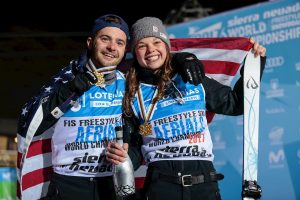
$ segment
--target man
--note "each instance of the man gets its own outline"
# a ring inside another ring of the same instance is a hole
[[[74,60],[57,75],[52,78],[31,101],[24,105],[18,124],[18,169],[18,180],[21,187],[19,196],[23,199],[39,199],[46,196],[46,199],[87,199],[91,200],[116,199],[112,179],[112,166],[105,158],[105,150],[108,142],[115,139],[115,127],[122,125],[122,100],[125,88],[125,79],[123,74],[116,69],[124,57],[129,39],[129,32],[128,25],[121,17],[114,15],[104,15],[95,20],[91,33],[87,40],[87,55],[83,54],[78,60]],[[197,85],[197,67],[192,63],[187,62],[186,69],[181,72],[186,74],[188,80]]]
[[[29,155],[27,151],[32,142],[28,141],[32,136],[37,137],[51,131],[52,168],[54,172],[51,178],[49,188],[46,197],[48,199],[116,199],[111,178],[113,166],[105,161],[104,151],[108,142],[115,138],[114,126],[121,125],[122,101],[125,80],[123,75],[120,71],[116,70],[117,66],[122,60],[125,54],[129,36],[128,24],[120,17],[115,15],[104,15],[95,20],[91,33],[87,40],[87,53],[90,57],[85,65],[85,56],[77,61],[72,61],[70,65],[63,69],[61,73],[53,78],[48,86],[44,86],[39,95],[33,98],[31,102],[25,105],[19,121],[18,133],[20,134],[19,141],[19,151],[22,155],[20,170],[20,181],[23,199],[34,199],[36,192],[26,194],[26,183],[22,182],[21,177],[25,182],[26,170],[32,164],[23,158]],[[45,196],[47,189],[46,185],[41,192],[40,197]],[[30,121],[30,125],[24,123]]]

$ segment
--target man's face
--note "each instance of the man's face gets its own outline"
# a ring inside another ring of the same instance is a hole
[[[114,66],[119,64],[123,58],[126,50],[126,43],[127,39],[125,33],[121,30],[119,28],[113,27],[106,27],[98,31],[94,38],[88,38],[87,43],[89,50],[91,50],[92,56],[92,60],[96,66],[97,67],[99,67]]]

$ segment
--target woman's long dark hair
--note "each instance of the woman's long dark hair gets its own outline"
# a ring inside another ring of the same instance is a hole
[[[127,116],[132,116],[133,112],[131,106],[131,104],[136,93],[139,88],[139,84],[141,81],[138,76],[137,72],[137,68],[141,67],[138,63],[138,62],[135,56],[134,55],[134,59],[133,63],[126,76],[126,84],[125,95],[123,99],[123,104],[124,114]],[[153,103],[154,103],[161,99],[164,95],[164,91],[167,83],[170,81],[173,70],[171,64],[171,53],[168,53],[166,59],[164,63],[160,68],[153,71],[153,72],[158,78],[159,76],[158,81],[157,88],[158,86],[158,92],[157,97],[153,99]],[[169,52],[168,46],[167,48],[167,52]]]

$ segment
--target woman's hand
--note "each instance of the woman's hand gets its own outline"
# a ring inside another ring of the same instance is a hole
[[[259,42],[255,42],[253,38],[250,38],[250,41],[253,45],[254,43],[252,51],[254,53],[255,57],[260,56],[265,57],[266,55],[266,48],[258,43]]]

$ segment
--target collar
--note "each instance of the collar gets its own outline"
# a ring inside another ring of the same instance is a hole
[[[136,68],[137,72],[137,76],[138,76],[141,82],[148,84],[157,85],[157,84],[159,80],[159,75],[154,72],[153,70],[144,68],[139,66],[139,67]]]
[[[181,88],[178,86],[176,81],[172,80],[171,81],[167,83],[164,93],[165,97],[166,96],[170,95],[174,99],[180,104],[184,104],[185,103],[184,99],[183,99],[186,94],[186,89],[185,87]],[[138,76],[141,81],[142,82],[148,84],[157,85],[158,81],[160,80],[159,77],[159,73],[160,72],[156,73],[152,70],[141,67],[137,67],[137,70]]]

